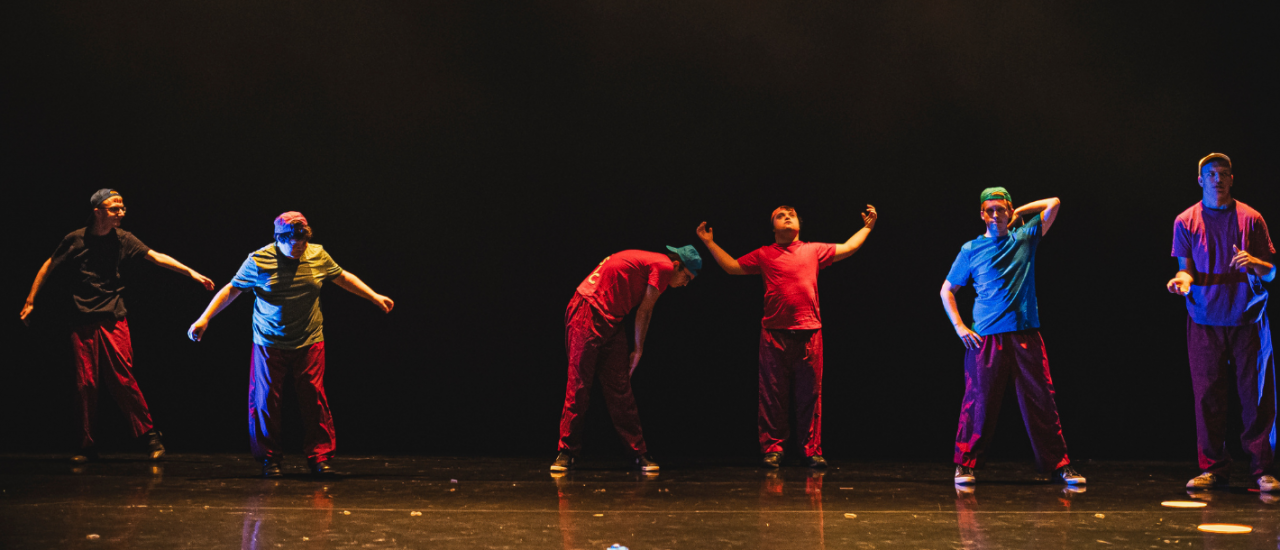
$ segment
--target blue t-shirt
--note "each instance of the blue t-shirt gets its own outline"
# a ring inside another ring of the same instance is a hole
[[[288,258],[273,242],[249,255],[230,284],[234,287],[243,290],[252,289],[256,297],[253,318],[254,344],[279,349],[298,349],[323,341],[323,318],[320,306],[320,291],[323,283],[342,274],[342,270],[319,244],[310,243],[299,259]]]
[[[977,297],[974,305],[972,330],[982,336],[1028,329],[1039,328],[1038,309],[1035,291],[1034,258],[1042,233],[1041,215],[1037,214],[1024,226],[1010,230],[1007,236],[992,238],[981,236],[963,245],[947,277],[952,286],[967,286],[972,281]]]

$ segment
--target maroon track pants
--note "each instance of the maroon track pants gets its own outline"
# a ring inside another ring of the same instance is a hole
[[[252,454],[258,459],[280,460],[283,456],[279,415],[281,393],[285,379],[292,374],[304,426],[304,449],[308,458],[318,462],[329,459],[335,448],[335,431],[323,384],[325,365],[324,341],[296,349],[280,349],[257,345],[253,345],[249,389],[249,426]]]
[[[607,407],[615,428],[635,456],[644,455],[647,450],[631,385],[627,339],[620,326],[615,326],[594,309],[586,299],[575,293],[566,311],[566,350],[568,357],[568,378],[560,423],[560,435],[558,450],[576,455],[581,451],[583,424],[589,401],[593,380],[599,377]]]
[[[784,443],[790,435],[789,413],[793,399],[797,429],[805,432],[799,442],[807,456],[821,456],[821,404],[823,353],[822,330],[787,330],[762,328],[759,349],[759,391],[758,430],[761,453],[782,452]]]
[[[71,339],[81,425],[81,448],[87,448],[93,445],[92,431],[96,415],[100,373],[102,382],[111,393],[127,418],[134,436],[140,436],[154,427],[148,407],[132,373],[132,352],[129,328],[126,319],[109,318],[102,321],[80,325],[73,328]]]
[[[970,467],[981,467],[985,460],[985,453],[995,432],[1004,392],[1011,378],[1014,382],[1023,418],[1032,446],[1037,468],[1043,472],[1052,471],[1070,463],[1054,398],[1054,391],[1043,341],[1037,329],[983,335],[979,349],[965,351],[965,390],[956,438],[954,463]]]
[[[1277,403],[1273,354],[1268,319],[1264,316],[1260,322],[1239,326],[1213,326],[1199,325],[1188,319],[1187,332],[1189,360],[1196,408],[1197,444],[1200,469],[1217,473],[1226,470],[1232,459],[1226,445],[1227,414],[1229,401],[1229,384],[1234,370],[1236,389],[1239,398],[1244,429],[1241,435],[1241,446],[1251,455],[1251,475],[1256,476],[1271,472],[1275,453]]]

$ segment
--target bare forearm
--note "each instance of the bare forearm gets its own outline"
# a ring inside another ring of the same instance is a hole
[[[172,257],[162,253],[151,251],[148,257],[155,264],[170,270],[187,275],[191,275],[192,270]]]
[[[1255,264],[1251,266],[1251,269],[1255,275],[1261,278],[1265,282],[1272,282],[1276,275],[1276,266],[1272,263],[1261,260],[1256,260]]]
[[[340,277],[334,279],[334,283],[340,287],[356,295],[377,303],[379,295],[354,274],[348,271],[344,271]]]
[[[641,308],[637,313],[635,321],[635,345],[637,350],[643,350],[646,337],[652,314],[652,309]]]
[[[1049,198],[1036,201],[1018,207],[1014,210],[1015,215],[1022,216],[1039,213],[1054,206],[1061,201],[1056,198]]]
[[[864,227],[853,235],[844,243],[837,245],[836,252],[835,261],[841,260],[857,252],[865,242],[872,230],[870,227]]]
[[[704,243],[712,254],[713,257],[723,270],[732,275],[741,275],[745,274],[738,262],[729,254],[720,247],[713,241],[704,241]]]
[[[942,299],[944,309],[953,326],[964,326],[964,321],[958,309],[954,293],[948,289],[943,289],[940,294]]]
[[[26,305],[33,305],[37,295],[42,287],[47,276],[51,263],[51,258],[45,261],[39,270],[31,288],[28,296],[26,300]]]
[[[228,284],[221,289],[213,298],[210,303],[200,317],[206,323],[219,313],[240,295],[241,290]]]

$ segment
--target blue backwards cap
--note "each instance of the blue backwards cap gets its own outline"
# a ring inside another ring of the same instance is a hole
[[[91,207],[98,208],[104,202],[112,197],[121,195],[116,190],[107,188],[103,188],[94,193],[90,199]]]

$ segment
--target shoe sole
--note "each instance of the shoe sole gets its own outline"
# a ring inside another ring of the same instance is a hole
[[[972,477],[956,477],[954,483],[954,484],[959,485],[972,485],[976,483],[976,478]]]
[[[656,466],[645,466],[640,468],[641,471],[647,472],[658,471],[660,467]]]
[[[569,467],[565,466],[552,465],[549,470],[553,471],[560,472],[569,470]]]
[[[149,456],[151,460],[157,460],[165,455],[165,449],[161,449],[150,452]]]

